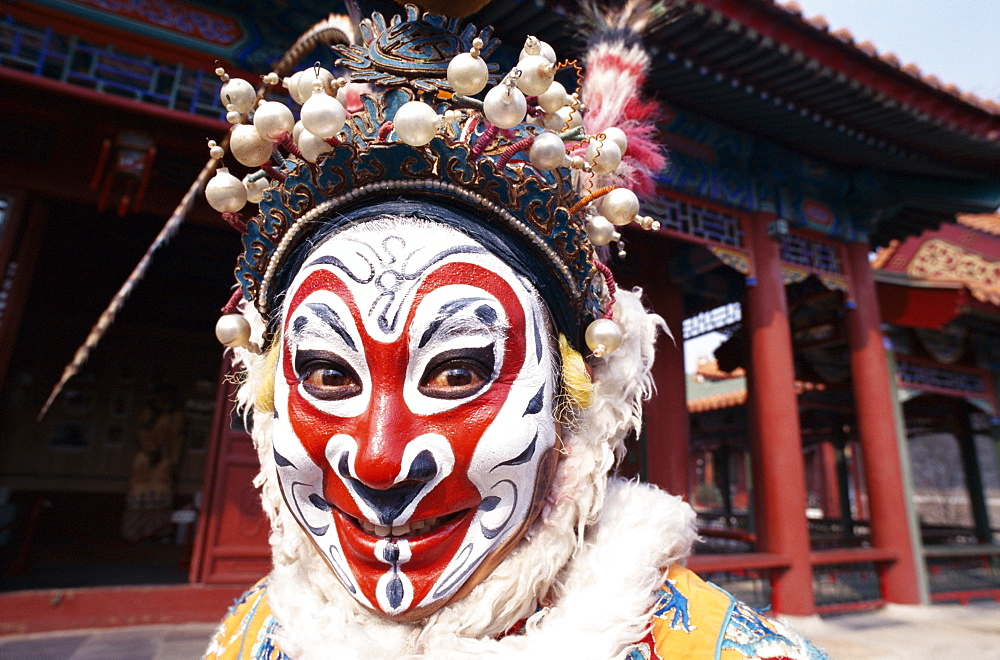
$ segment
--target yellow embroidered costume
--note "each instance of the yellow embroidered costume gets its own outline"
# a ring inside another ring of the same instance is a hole
[[[764,660],[821,660],[824,654],[799,638],[784,625],[761,614],[734,599],[731,595],[679,565],[674,565],[658,592],[649,635],[626,652],[622,660],[702,660],[712,658],[720,660],[745,660],[753,658]],[[278,626],[268,603],[266,579],[248,590],[233,607],[214,636],[206,658],[210,660],[293,660],[281,652],[271,636]]]

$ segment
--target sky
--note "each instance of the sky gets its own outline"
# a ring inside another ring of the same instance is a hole
[[[893,52],[899,57],[901,64],[913,62],[926,74],[934,74],[944,83],[954,84],[964,92],[971,92],[984,99],[1000,100],[1000,0],[796,0],[807,18],[820,14],[826,19],[832,31],[845,27],[855,36],[855,42],[870,41],[880,53]]]

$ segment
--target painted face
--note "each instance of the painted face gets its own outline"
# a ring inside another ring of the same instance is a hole
[[[540,302],[503,262],[467,236],[444,225],[402,219],[390,227],[359,225],[327,239],[306,260],[286,293],[276,382],[274,448],[280,484],[286,503],[346,589],[364,606],[404,620],[425,616],[473,587],[499,563],[533,520],[548,488],[557,433],[551,409],[555,383],[552,350]]]

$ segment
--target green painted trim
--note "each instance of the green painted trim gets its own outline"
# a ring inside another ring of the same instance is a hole
[[[44,6],[62,13],[129,33],[141,35],[188,50],[233,60],[239,51],[240,47],[247,43],[250,32],[243,20],[226,12],[225,16],[235,21],[241,29],[243,36],[228,47],[192,37],[147,23],[125,18],[99,9],[82,6],[68,0],[34,0],[36,4]],[[202,8],[192,6],[192,10]],[[221,15],[222,11],[214,10]]]
[[[913,391],[898,387],[897,368],[894,352],[890,350],[884,350],[889,376],[893,413],[902,478],[908,526],[917,574],[919,597],[922,604],[930,604],[930,588],[919,519],[915,504],[911,461],[902,404],[904,395]]]

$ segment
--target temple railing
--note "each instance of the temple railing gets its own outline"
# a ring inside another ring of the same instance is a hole
[[[882,584],[884,570],[897,559],[894,552],[872,548],[842,548],[816,551],[809,554],[813,568],[813,587],[817,611],[823,614],[877,608],[884,604]]]
[[[787,569],[791,562],[788,556],[762,553],[742,553],[723,555],[695,555],[689,559],[688,566],[704,579],[713,583],[724,589],[737,598],[757,609],[767,609],[771,604],[773,579],[777,572]]]
[[[813,589],[817,611],[824,614],[877,608],[885,604],[881,585],[884,569],[896,560],[894,553],[871,548],[843,548],[832,550],[821,550],[810,553],[810,560],[813,566]],[[699,554],[700,550],[687,562],[690,568],[743,601],[758,609],[770,607],[774,580],[792,564],[787,556],[764,553]]]
[[[972,600],[985,599],[992,599],[1000,602],[1000,545],[970,545],[966,546],[925,546],[924,550],[931,600],[935,602],[959,602],[965,604]]]
[[[895,561],[894,553],[873,548],[820,549],[809,554],[813,568],[813,590],[817,612],[826,614],[876,608],[885,604],[881,585],[884,570]],[[695,571],[754,607],[763,608],[770,605],[773,581],[776,575],[789,567],[790,561],[782,555],[739,551],[754,540],[751,535],[722,533],[718,530],[700,529],[699,534],[705,539],[687,565]],[[969,545],[965,546],[929,546],[924,549],[931,600],[935,602],[958,602],[964,604],[974,600],[991,599],[1000,602],[1000,545]],[[735,552],[721,554],[727,542],[739,544]]]

